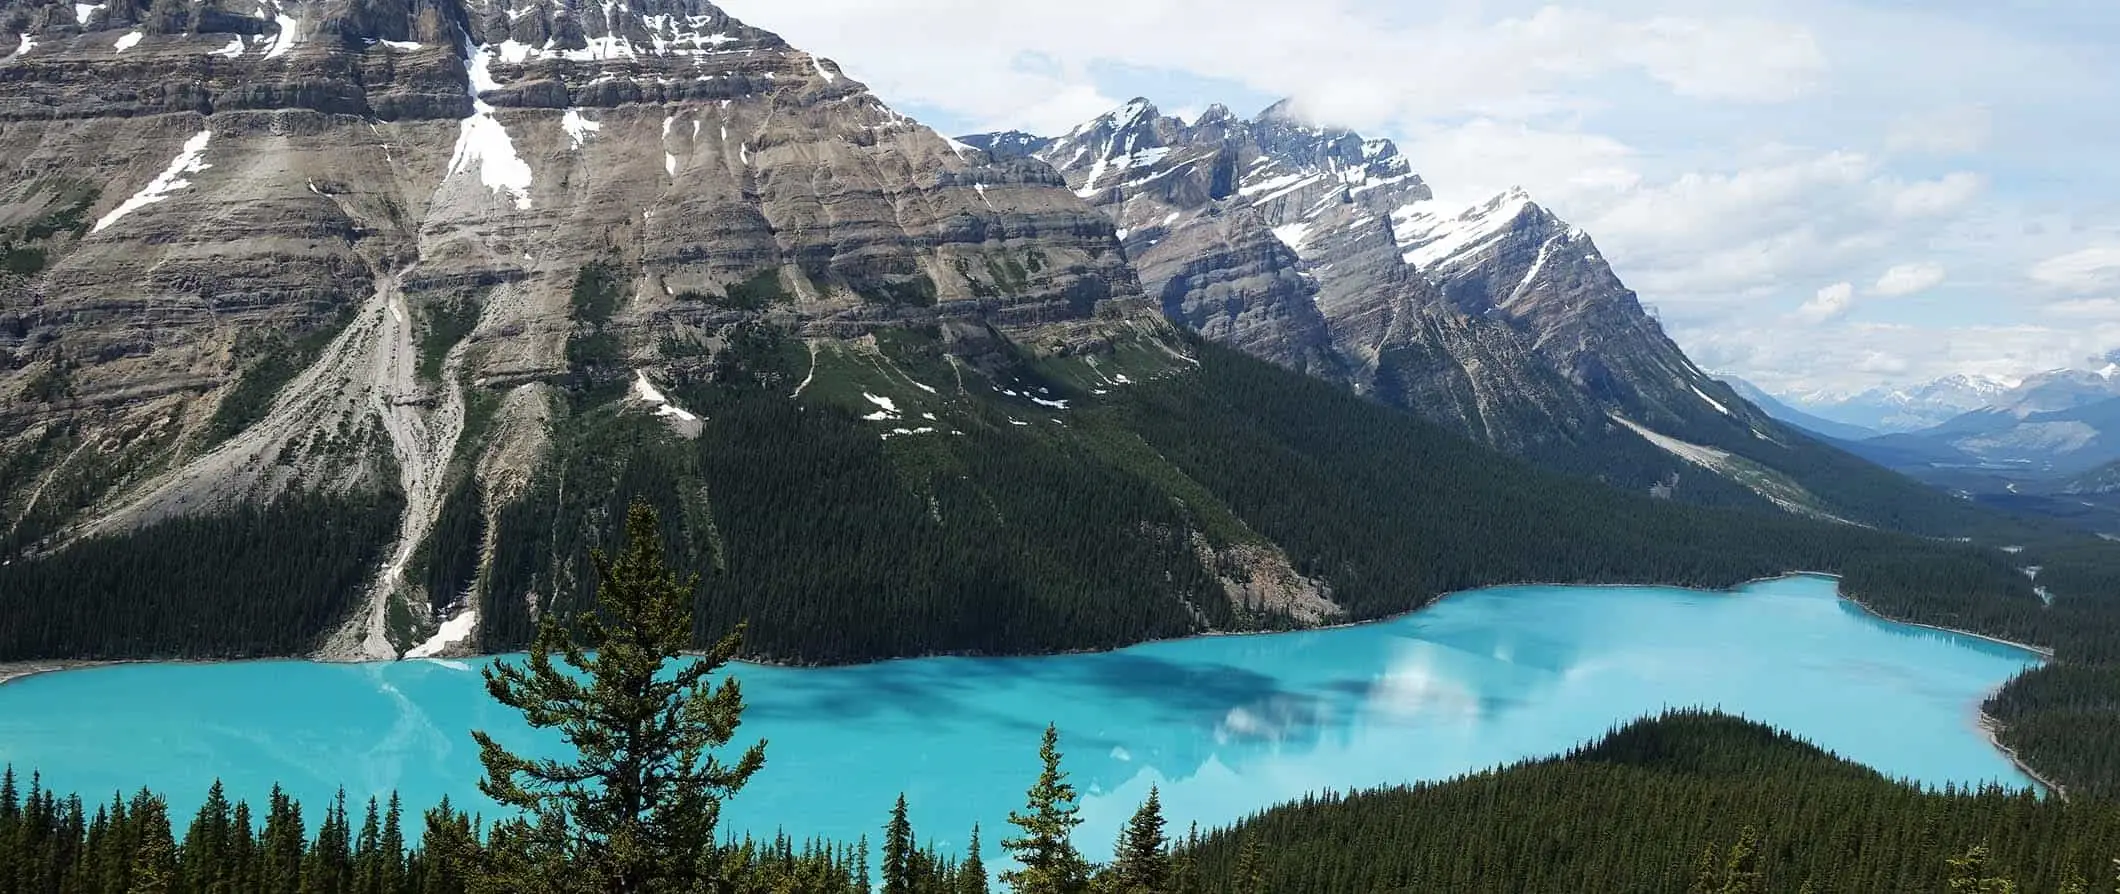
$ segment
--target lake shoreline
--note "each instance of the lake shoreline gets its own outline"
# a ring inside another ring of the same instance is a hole
[[[739,658],[732,664],[793,669],[860,666],[939,658],[993,659],[1028,658],[1107,653],[1142,646],[1207,638],[1263,636],[1341,630],[1398,622],[1454,598],[1489,591],[1534,587],[1563,587],[1587,589],[1668,589],[1729,596],[1756,585],[1807,577],[1835,580],[1837,597],[1862,609],[1868,615],[1885,622],[1975,638],[2029,652],[2051,662],[2055,657],[2052,649],[1963,630],[1903,620],[1886,615],[1839,589],[1840,575],[1826,572],[1792,571],[1787,573],[1750,579],[1728,587],[1715,588],[1677,584],[1513,582],[1443,593],[1414,608],[1370,619],[1288,629],[1213,631],[1145,640],[1111,648],[1095,648],[1016,653],[935,652],[837,664],[765,658]],[[405,661],[444,659],[394,659],[390,661],[342,661],[313,653],[303,655],[223,659],[55,659],[0,663],[0,686],[41,674],[140,663],[177,664],[219,664],[252,661],[310,661],[329,664],[387,664]],[[518,653],[484,653],[445,657],[450,660],[469,660]]]
[[[155,661],[151,658],[137,661],[101,660],[70,660],[42,660],[15,662],[0,662],[0,686],[37,675],[129,663],[146,663]]]
[[[1992,747],[2004,755],[2017,770],[2032,779],[2041,787],[2052,793],[2062,801],[2068,801],[2068,794],[2064,787],[2047,779],[2019,757],[2016,751],[1999,740],[2004,725],[1983,709],[1978,716],[1977,727]]]

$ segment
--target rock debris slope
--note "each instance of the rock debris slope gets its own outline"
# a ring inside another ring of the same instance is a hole
[[[883,326],[964,324],[1049,351],[1093,346],[1110,325],[1149,319],[1109,223],[1073,197],[1049,167],[957,145],[889,108],[836,66],[696,0],[629,0],[582,4],[497,0],[118,0],[96,5],[7,0],[0,7],[0,230],[0,450],[10,492],[0,500],[8,553],[25,555],[291,491],[398,490],[407,512],[365,601],[324,648],[333,657],[391,657],[411,644],[407,630],[434,628],[404,577],[435,524],[451,469],[473,469],[491,512],[520,490],[549,447],[565,384],[589,377],[646,386],[633,401],[687,436],[699,421],[654,388],[675,366],[707,364],[729,326],[764,319],[808,339],[861,340]]]

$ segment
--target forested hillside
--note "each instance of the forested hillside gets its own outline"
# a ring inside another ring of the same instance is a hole
[[[871,354],[816,351],[759,326],[739,363],[723,362],[666,384],[667,399],[703,419],[698,438],[680,437],[616,384],[585,376],[547,463],[493,513],[470,470],[458,469],[429,548],[407,569],[435,609],[476,608],[486,651],[521,647],[537,614],[587,604],[587,553],[627,502],[641,497],[660,507],[674,557],[703,576],[697,603],[701,630],[751,620],[755,655],[790,661],[840,662],[939,652],[1002,653],[1105,647],[1186,633],[1369,619],[1417,608],[1443,592],[1514,582],[1635,582],[1720,587],[1798,569],[1846,573],[1851,591],[1891,615],[2038,640],[2043,605],[2001,552],[1771,514],[1693,507],[1615,490],[1511,461],[1409,415],[1211,345],[1196,345],[1198,368],[1139,343],[1100,360],[1019,355],[985,372],[958,364],[932,333],[902,332]],[[0,641],[0,659],[234,655],[299,650],[330,629],[388,536],[388,501],[343,508],[309,497],[268,513],[277,522],[174,522],[0,568],[0,605],[15,621]],[[141,605],[158,607],[149,624],[124,621]]]
[[[1836,892],[2019,891],[2031,894],[2111,891],[2120,880],[2120,813],[2111,802],[2071,802],[1997,790],[1927,792],[1889,780],[1786,735],[1727,715],[1682,713],[1632,724],[1569,755],[1440,783],[1351,794],[1328,794],[1272,809],[1180,851],[1197,862],[1207,890],[1293,894],[1400,891],[1692,894],[1696,892]]]

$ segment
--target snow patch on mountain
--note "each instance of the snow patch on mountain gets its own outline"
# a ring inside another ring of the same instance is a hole
[[[1472,253],[1491,244],[1507,234],[1518,219],[1533,206],[1528,194],[1519,189],[1513,189],[1501,195],[1452,215],[1432,200],[1412,203],[1392,213],[1393,234],[1404,251],[1403,257],[1406,262],[1424,270]]]
[[[162,173],[157,176],[145,187],[127,199],[116,208],[102,216],[92,227],[91,232],[100,232],[139,208],[165,200],[174,192],[189,188],[192,184],[185,176],[205,171],[213,166],[204,161],[204,154],[212,135],[212,131],[202,131],[186,141],[181,152]]]
[[[495,192],[510,196],[519,210],[529,210],[533,205],[529,194],[533,177],[531,168],[517,153],[505,128],[494,115],[495,109],[477,96],[481,91],[499,88],[487,69],[492,59],[484,47],[467,51],[466,64],[474,113],[461,121],[459,137],[448,168],[448,176],[452,178],[476,167],[482,183]]]
[[[476,629],[478,616],[475,610],[467,609],[458,615],[445,621],[430,639],[408,651],[404,657],[408,659],[430,659],[440,654],[449,647],[465,642]]]
[[[579,109],[568,108],[562,118],[562,127],[569,136],[573,148],[580,149],[589,137],[601,130],[601,123],[584,118]]]

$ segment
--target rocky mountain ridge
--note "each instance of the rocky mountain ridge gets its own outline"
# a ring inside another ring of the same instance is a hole
[[[1046,161],[1083,197],[1112,218],[1147,291],[1173,319],[1213,339],[1415,412],[1504,450],[1636,488],[1666,487],[1672,472],[1688,468],[1740,487],[1703,496],[1712,500],[1749,499],[1815,510],[1820,504],[1802,485],[1742,457],[1752,443],[1787,439],[1772,420],[1690,361],[1607,265],[1591,237],[1514,189],[1467,208],[1444,206],[1393,143],[1309,122],[1290,100],[1243,120],[1218,104],[1190,122],[1162,115],[1147,99],[1137,99],[1055,139],[1012,133],[963,137],[964,141]]]
[[[741,325],[764,321],[804,338],[859,343],[883,327],[936,326],[972,368],[1020,343],[1042,354],[1086,353],[1157,328],[1106,222],[1068,195],[1049,168],[956,145],[890,108],[826,61],[695,0],[603,2],[131,2],[73,5],[15,0],[0,4],[0,29],[20,37],[0,67],[0,222],[0,387],[7,551],[33,553],[297,491],[400,490],[407,504],[402,527],[361,613],[325,652],[387,658],[407,645],[391,629],[453,481],[475,477],[492,515],[527,488],[577,387],[622,387],[682,435],[698,420],[655,387],[709,370]]]

